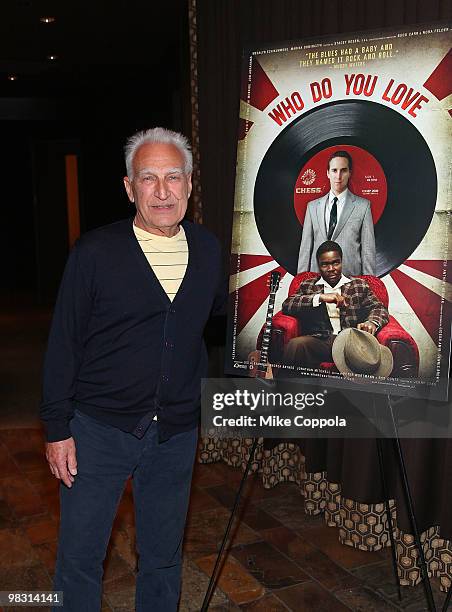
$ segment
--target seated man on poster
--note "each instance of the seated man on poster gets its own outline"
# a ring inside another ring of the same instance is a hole
[[[339,150],[332,153],[329,159],[326,173],[330,183],[330,190],[328,194],[309,203],[305,215],[297,269],[298,273],[305,271],[319,271],[315,254],[320,244],[326,240],[334,240],[339,243],[344,251],[344,274],[349,275],[376,275],[376,262],[374,228],[369,201],[354,194],[347,188],[352,171],[353,162],[351,155],[346,151]]]
[[[367,282],[360,278],[349,279],[342,272],[342,250],[338,243],[331,241],[326,241],[317,248],[316,258],[320,272],[320,277],[309,278],[301,282],[297,292],[285,300],[282,305],[283,313],[300,319],[303,335],[290,340],[285,348],[283,362],[295,366],[316,367],[322,362],[332,362],[332,345],[338,334],[344,329],[353,328],[367,332],[373,336],[390,321],[388,311],[372,291]]]

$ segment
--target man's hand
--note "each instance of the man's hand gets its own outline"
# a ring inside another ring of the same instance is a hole
[[[336,293],[328,293],[324,294],[320,294],[320,300],[321,302],[330,303],[334,303],[336,304],[338,308],[344,307],[346,306],[346,302],[345,297],[340,294]]]
[[[367,322],[360,323],[357,325],[357,329],[365,331],[373,335],[375,335],[377,328],[375,324],[369,321],[365,321]]]
[[[74,477],[77,473],[76,449],[74,440],[72,437],[65,440],[50,443],[46,443],[46,458],[49,464],[50,470],[55,477],[62,480],[65,485],[70,488],[74,481]]]

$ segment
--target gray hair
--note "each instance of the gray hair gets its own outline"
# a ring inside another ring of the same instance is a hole
[[[187,175],[192,172],[193,164],[191,148],[188,139],[183,135],[177,132],[161,127],[157,127],[146,130],[139,131],[127,139],[126,144],[124,148],[126,168],[129,179],[133,179],[133,159],[139,147],[144,144],[153,143],[173,144],[179,150],[183,157],[184,161],[184,171]]]

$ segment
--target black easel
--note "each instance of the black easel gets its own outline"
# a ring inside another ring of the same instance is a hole
[[[209,606],[210,600],[212,596],[217,578],[218,569],[220,565],[221,558],[228,539],[230,530],[232,526],[235,514],[238,507],[243,488],[251,467],[258,441],[257,436],[253,441],[249,456],[244,473],[242,477],[229,520],[222,542],[211,577],[209,583],[204,600],[202,605],[201,612],[206,612]]]
[[[387,403],[389,410],[393,427],[394,435],[394,442],[402,478],[402,484],[406,500],[410,520],[415,540],[419,555],[421,572],[428,606],[430,612],[436,612],[436,609],[431,584],[429,579],[426,561],[415,516],[414,507],[406,469],[402,448],[398,434],[398,430],[390,395],[388,393],[387,398]]]
[[[447,594],[442,608],[442,612],[446,612],[451,600],[452,592],[452,585],[448,588]]]
[[[451,600],[452,594],[452,586],[450,586],[447,592],[445,600],[443,604],[442,611],[442,612],[446,612]]]
[[[398,593],[398,600],[401,601],[402,597],[398,575],[396,551],[396,546],[394,536],[394,528],[390,504],[390,497],[386,477],[384,463],[384,457],[382,439],[377,435],[376,440],[377,452],[378,456],[381,481],[385,506],[385,510],[391,546],[391,557],[394,577]],[[373,394],[372,400],[375,424],[378,430],[379,415],[376,406],[376,398]]]
[[[382,442],[381,438],[378,437],[376,440],[382,486],[383,491],[388,528],[391,546],[391,556],[393,571],[398,593],[398,600],[401,601],[402,597],[397,567],[396,547],[393,530],[394,530],[388,490],[387,486],[386,477],[384,471],[384,466]]]

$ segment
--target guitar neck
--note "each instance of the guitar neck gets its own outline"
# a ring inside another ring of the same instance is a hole
[[[273,316],[274,308],[275,303],[276,291],[270,293],[265,324],[263,333],[261,346],[259,363],[257,367],[257,371],[261,374],[265,374],[267,369],[268,359],[268,353],[270,345],[271,339],[272,320]]]

